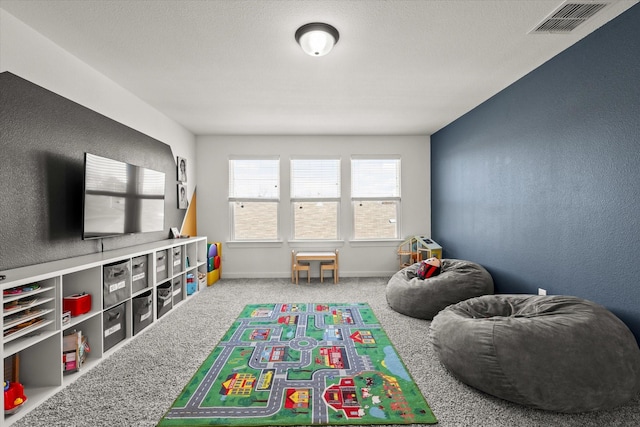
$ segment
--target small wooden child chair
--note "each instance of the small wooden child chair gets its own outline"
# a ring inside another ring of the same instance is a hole
[[[335,258],[335,262],[321,262],[320,267],[320,278],[321,284],[323,281],[324,271],[333,271],[334,284],[338,284],[338,258],[339,250],[336,249],[335,253],[336,257]]]
[[[304,263],[296,262],[296,258],[294,249],[291,252],[292,277],[293,283],[295,278],[295,284],[298,285],[299,283],[299,271],[306,271],[307,275],[308,283],[310,283],[310,263]]]

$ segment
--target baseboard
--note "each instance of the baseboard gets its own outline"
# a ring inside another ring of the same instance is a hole
[[[262,278],[275,279],[281,279],[283,278],[290,279],[290,274],[284,275],[281,273],[273,272],[269,273],[251,272],[244,272],[232,273],[224,272],[220,279],[258,279]],[[378,272],[366,271],[359,272],[339,273],[340,278],[352,278],[375,277],[390,277],[397,271],[380,271]],[[303,272],[301,276],[302,281],[306,281],[306,277]],[[312,275],[311,278],[314,279],[319,280],[319,276]],[[331,277],[325,277],[325,281],[332,281]]]

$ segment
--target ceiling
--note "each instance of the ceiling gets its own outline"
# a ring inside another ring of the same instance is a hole
[[[361,0],[176,0],[152,1],[0,0],[0,7],[195,134],[328,135],[406,135],[433,134],[633,5],[638,1],[603,0],[610,4],[569,34],[530,34],[531,30],[563,4],[564,0],[514,1]],[[321,21],[336,26],[341,36],[334,50],[322,58],[305,55],[294,39],[295,30],[303,24]]]

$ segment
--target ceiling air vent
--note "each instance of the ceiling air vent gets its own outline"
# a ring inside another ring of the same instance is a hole
[[[583,3],[577,2],[568,2],[563,5],[532,30],[531,33],[568,33],[593,16],[599,11],[603,9],[609,3],[601,2],[596,3],[594,2]]]

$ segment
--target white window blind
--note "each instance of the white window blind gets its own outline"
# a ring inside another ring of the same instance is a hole
[[[338,238],[339,227],[338,223],[340,195],[340,159],[320,158],[313,159],[291,159],[291,192],[293,227],[293,240],[334,240]]]
[[[230,200],[244,199],[244,200],[257,199],[265,199],[278,200],[280,195],[279,182],[279,159],[275,158],[266,158],[262,159],[229,159],[229,196]]]
[[[278,216],[280,189],[279,181],[280,177],[279,160],[276,156],[266,158],[238,158],[229,160],[229,195],[231,240],[244,241],[255,241],[276,240],[279,234],[278,225]]]
[[[400,159],[353,158],[351,163],[352,173],[352,198],[400,198]]]
[[[340,159],[291,159],[291,199],[317,198],[328,199],[340,197]]]
[[[359,240],[397,239],[399,234],[399,219],[401,187],[400,158],[351,158],[352,182],[353,238]]]

